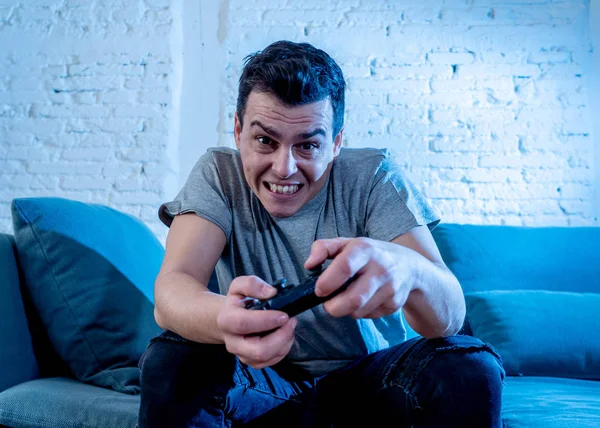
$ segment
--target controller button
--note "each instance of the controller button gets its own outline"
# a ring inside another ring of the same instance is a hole
[[[278,292],[284,291],[286,288],[290,288],[289,287],[287,284],[287,279],[281,279],[277,281],[271,285],[276,288]]]

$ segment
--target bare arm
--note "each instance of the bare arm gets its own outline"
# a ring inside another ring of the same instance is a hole
[[[418,333],[424,337],[442,337],[456,334],[461,328],[464,321],[466,311],[463,293],[459,283],[455,276],[446,266],[442,259],[436,244],[427,227],[422,225],[396,238],[391,242],[398,244],[415,251],[415,281],[413,290],[409,295],[403,308],[404,315],[408,324]]]
[[[167,238],[165,256],[155,283],[155,319],[161,328],[173,331],[187,339],[203,343],[223,343],[223,338],[216,320],[226,298],[209,291],[207,286],[214,268],[226,244],[225,233],[217,226],[193,213],[176,215],[171,225]]]
[[[311,268],[329,258],[334,260],[317,281],[316,293],[323,296],[329,294],[339,287],[349,278],[356,274],[357,278],[349,289],[324,304],[326,311],[336,317],[348,315],[357,318],[377,318],[391,314],[402,308],[408,323],[416,332],[425,337],[439,337],[454,335],[461,328],[465,314],[464,297],[458,280],[445,266],[434,240],[426,226],[419,226],[389,242],[363,238],[340,238],[320,240],[315,242],[305,268]]]
[[[225,344],[227,350],[236,355],[243,362],[255,368],[261,368],[275,364],[285,357],[293,345],[296,320],[279,311],[252,311],[245,309],[244,300],[247,296],[260,299],[274,297],[276,289],[255,276],[237,276],[230,285],[228,295],[224,296],[209,291],[207,286],[214,268],[226,244],[226,236],[219,227],[195,214],[184,214],[175,217],[168,233],[165,257],[155,284],[155,318],[160,327],[177,333],[183,337],[200,343]],[[260,337],[252,334],[275,329],[273,333]]]

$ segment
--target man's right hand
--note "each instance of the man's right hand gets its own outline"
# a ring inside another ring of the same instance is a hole
[[[245,299],[249,297],[262,300],[272,298],[278,290],[256,276],[241,276],[235,278],[231,284],[223,307],[218,314],[217,323],[222,333],[227,350],[238,357],[240,361],[254,368],[259,369],[273,365],[282,360],[289,352],[294,342],[294,334],[297,318],[289,318],[286,313],[274,310],[254,311],[245,308]],[[254,334],[276,329],[272,332],[262,337]]]

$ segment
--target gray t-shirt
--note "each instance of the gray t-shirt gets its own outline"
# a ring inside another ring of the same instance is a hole
[[[419,225],[428,225],[432,230],[439,221],[438,215],[428,205],[421,194],[402,172],[387,150],[367,148],[356,149],[342,148],[340,154],[335,160],[327,181],[322,190],[293,216],[286,218],[273,217],[266,211],[245,180],[239,150],[227,148],[210,148],[198,161],[191,172],[185,185],[173,201],[163,204],[159,210],[159,218],[169,227],[174,215],[192,212],[214,223],[224,231],[227,242],[216,269],[221,294],[226,294],[232,279],[242,275],[255,275],[270,283],[283,278],[295,284],[300,283],[308,274],[303,266],[310,252],[312,243],[318,239],[341,237],[367,237],[385,241],[389,241]],[[299,315],[295,341],[287,359],[317,376],[343,366],[358,357],[402,342],[407,339],[401,311],[379,319],[354,319],[350,317],[332,318],[320,305]]]

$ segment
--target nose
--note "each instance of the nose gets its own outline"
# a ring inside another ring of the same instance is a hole
[[[273,165],[273,171],[282,178],[287,178],[293,175],[297,170],[296,159],[295,159],[291,150],[284,150],[282,148],[274,160]]]

